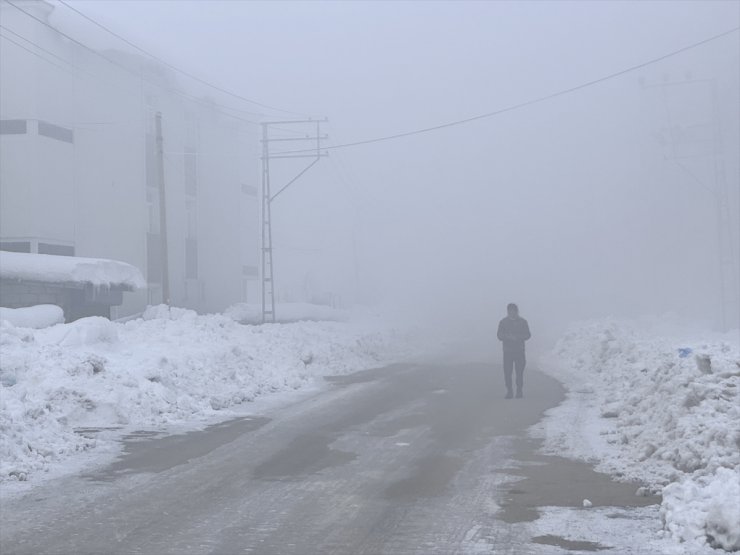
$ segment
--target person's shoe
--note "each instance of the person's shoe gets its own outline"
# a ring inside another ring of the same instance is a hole
[[[518,389],[516,393],[516,398],[523,398],[523,393],[521,389]]]
[[[508,390],[505,396],[505,399],[511,399],[513,397],[512,392],[511,390]]]

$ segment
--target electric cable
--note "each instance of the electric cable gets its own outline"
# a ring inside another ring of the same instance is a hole
[[[73,74],[69,69],[62,66],[37,53],[9,37],[4,34],[0,33],[0,38],[4,39],[31,54],[46,62],[62,71]]]
[[[740,27],[736,27],[729,30],[649,60],[580,84],[545,95],[492,111],[462,119],[405,132],[346,143],[321,147],[325,151],[351,147],[387,141],[435,131],[465,124],[480,120],[489,118],[544,102],[562,96],[572,93],[635,71],[732,34],[738,31]],[[300,149],[289,151],[282,151],[283,154],[310,152],[314,149]]]
[[[238,99],[263,108],[296,116],[308,117],[307,114],[292,111],[279,108],[250,99],[232,91],[214,84],[174,65],[127,39],[91,17],[70,5],[65,0],[56,0],[61,4],[90,22],[100,28],[139,51],[169,68],[213,89]],[[250,112],[254,115],[266,115],[261,113]]]
[[[144,78],[143,75],[132,70],[126,66],[106,56],[102,53],[90,47],[77,39],[62,31],[40,18],[33,15],[15,4],[9,0],[3,0],[9,5],[64,37],[86,50],[128,73],[143,79],[151,84],[178,96],[206,106],[211,108],[216,107],[229,109],[239,111],[238,109],[232,108],[213,102],[204,100],[171,87],[167,87],[161,83]],[[228,117],[241,121],[255,125],[260,125],[255,121],[228,113],[222,110],[217,111]]]

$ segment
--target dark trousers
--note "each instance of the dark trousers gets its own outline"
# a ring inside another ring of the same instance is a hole
[[[512,374],[515,368],[516,370],[516,382],[517,390],[521,392],[523,385],[523,374],[526,363],[525,351],[508,352],[504,351],[503,357],[504,373],[506,387],[508,391],[512,391]]]

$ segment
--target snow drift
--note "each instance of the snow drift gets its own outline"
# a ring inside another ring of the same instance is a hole
[[[328,306],[305,303],[277,303],[275,308],[277,321],[283,323],[303,321],[347,321],[350,316],[349,312]],[[223,313],[241,324],[262,324],[262,309],[260,304],[237,303],[227,308]]]
[[[547,448],[595,462],[600,469],[622,477],[643,482],[643,490],[663,491],[661,511],[666,536],[700,547],[711,546],[731,551],[740,549],[740,342],[737,330],[727,334],[693,333],[675,326],[670,330],[644,322],[604,320],[581,324],[570,329],[550,355],[543,358],[542,368],[564,382],[569,391],[566,402],[551,411],[537,429],[545,438]]]
[[[115,285],[123,286],[133,290],[146,287],[146,282],[138,268],[126,263],[115,260],[66,256],[0,251],[0,278],[11,280],[36,281],[51,283],[84,283],[100,287],[109,287]]]
[[[3,321],[0,336],[0,481],[11,479],[24,480],[59,465],[79,451],[90,451],[101,441],[76,433],[76,429],[91,427],[139,429],[193,421],[222,414],[226,419],[229,408],[268,394],[301,388],[325,375],[345,373],[382,365],[403,357],[401,334],[372,324],[321,322],[244,326],[223,315],[198,315],[192,311],[161,306],[148,309],[141,318],[120,324],[94,316],[40,330],[17,327]]]
[[[13,326],[40,329],[65,322],[63,308],[55,305],[45,304],[13,309],[13,308],[0,307],[0,321],[4,320]]]

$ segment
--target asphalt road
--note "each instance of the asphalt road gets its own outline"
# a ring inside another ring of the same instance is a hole
[[[580,506],[586,492],[595,505],[636,506],[656,501],[634,496],[634,486],[614,483],[585,465],[537,454],[537,441],[526,437],[526,429],[540,419],[544,410],[559,403],[564,393],[556,381],[533,370],[527,370],[524,400],[503,400],[501,368],[492,364],[400,365],[332,379],[329,389],[281,409],[216,425],[202,431],[158,438],[134,436],[127,440],[124,454],[109,466],[89,474],[50,482],[22,498],[6,500],[0,505],[0,551],[4,554],[294,554],[326,554],[543,553],[542,547],[594,550],[610,547],[598,544],[574,545],[561,537],[533,538],[521,534],[521,524],[536,519],[539,505]]]

